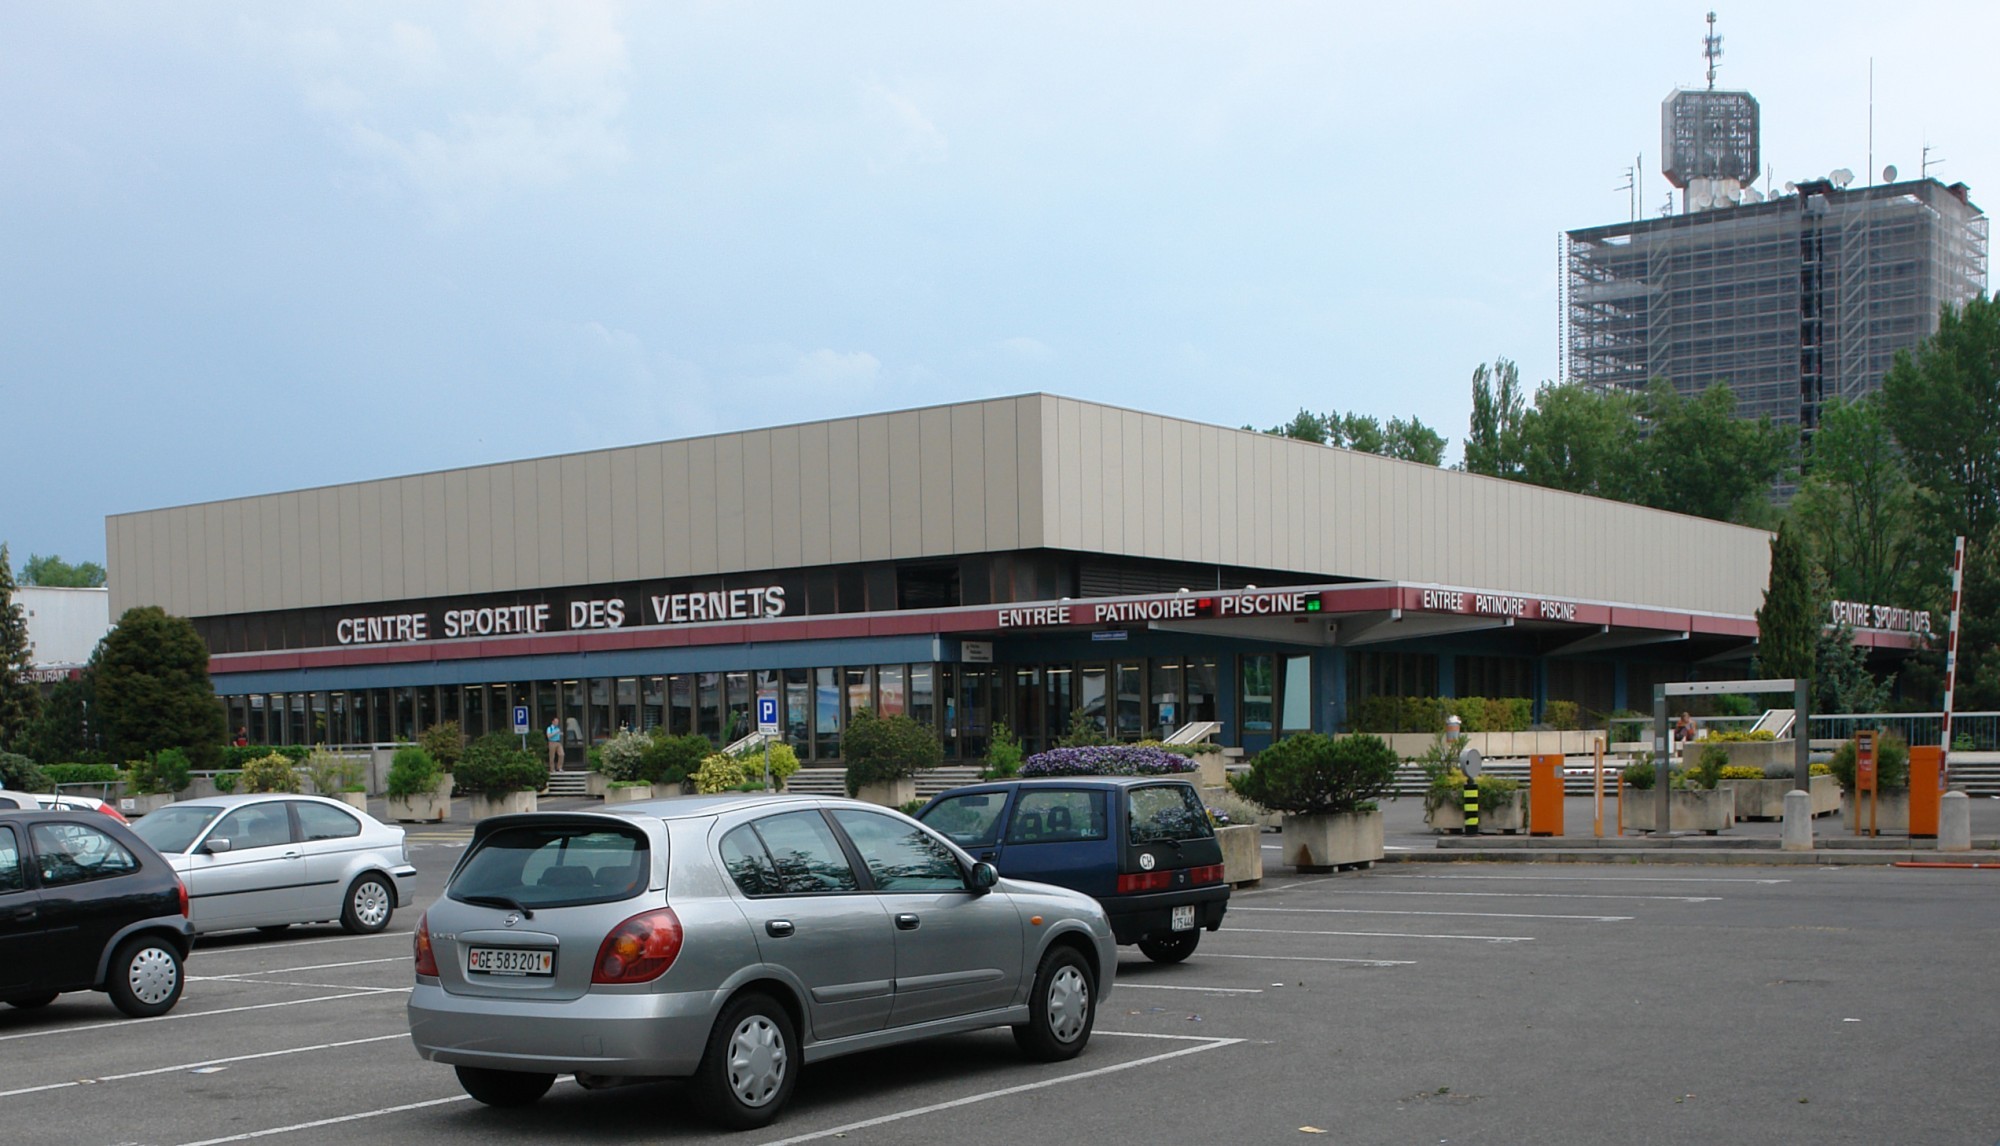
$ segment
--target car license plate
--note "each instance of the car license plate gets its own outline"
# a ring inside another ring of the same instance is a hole
[[[1195,905],[1177,906],[1172,909],[1171,926],[1172,930],[1177,931],[1191,930],[1195,928]]]
[[[469,947],[467,954],[467,972],[473,974],[516,975],[531,975],[545,976],[553,974],[553,952],[548,950],[477,947]]]

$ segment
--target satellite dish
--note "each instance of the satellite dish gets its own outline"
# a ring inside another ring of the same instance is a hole
[[[1693,206],[1697,209],[1705,209],[1713,206],[1713,199],[1709,191],[1704,190],[1696,192],[1693,196]]]
[[[1883,167],[1882,176],[1884,182],[1892,183],[1896,181],[1898,173],[1897,168],[1893,164]]]
[[[1854,176],[1850,169],[1841,168],[1834,171],[1829,175],[1829,180],[1838,188],[1845,189],[1853,180]]]
[[[1785,193],[1790,194],[1796,193],[1797,189],[1796,183],[1792,181],[1788,181],[1783,184],[1783,189]]]
[[[1743,191],[1744,201],[1754,204],[1763,201],[1764,196],[1754,188],[1748,188]]]

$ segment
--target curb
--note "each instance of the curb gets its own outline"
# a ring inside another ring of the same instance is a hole
[[[1847,866],[2000,867],[2000,853],[1957,853],[1966,857],[1963,861],[1944,863],[1937,861],[1935,851],[1925,852],[1845,849],[1841,850],[1783,851],[1775,849],[1673,848],[1658,847],[1647,849],[1601,848],[1575,849],[1510,849],[1488,850],[1464,848],[1425,852],[1391,852],[1377,863],[1446,863],[1465,862],[1530,863],[1602,863],[1767,866],[1792,865],[1815,866]]]

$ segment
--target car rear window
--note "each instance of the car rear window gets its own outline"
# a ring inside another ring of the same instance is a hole
[[[1024,790],[1019,797],[1007,835],[1007,844],[1072,842],[1105,839],[1108,835],[1105,813],[1105,794],[1102,790],[1057,789],[1053,790]]]
[[[923,811],[920,818],[925,824],[963,847],[970,848],[990,846],[998,840],[1001,827],[1001,814],[1006,805],[1007,795],[1004,791],[967,793],[943,798]]]
[[[1183,783],[1134,787],[1129,790],[1130,842],[1135,845],[1172,840],[1208,838],[1214,836],[1205,808],[1191,786]]]
[[[648,838],[638,828],[575,825],[519,826],[500,829],[478,842],[451,883],[449,898],[471,902],[498,898],[531,908],[580,905],[629,898],[645,890],[651,868]]]

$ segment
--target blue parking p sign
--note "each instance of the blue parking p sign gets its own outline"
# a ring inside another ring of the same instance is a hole
[[[526,735],[530,730],[529,706],[516,704],[513,708],[513,729],[516,735]]]
[[[757,713],[758,729],[759,733],[774,734],[779,732],[778,699],[774,694],[759,694],[757,698]]]

